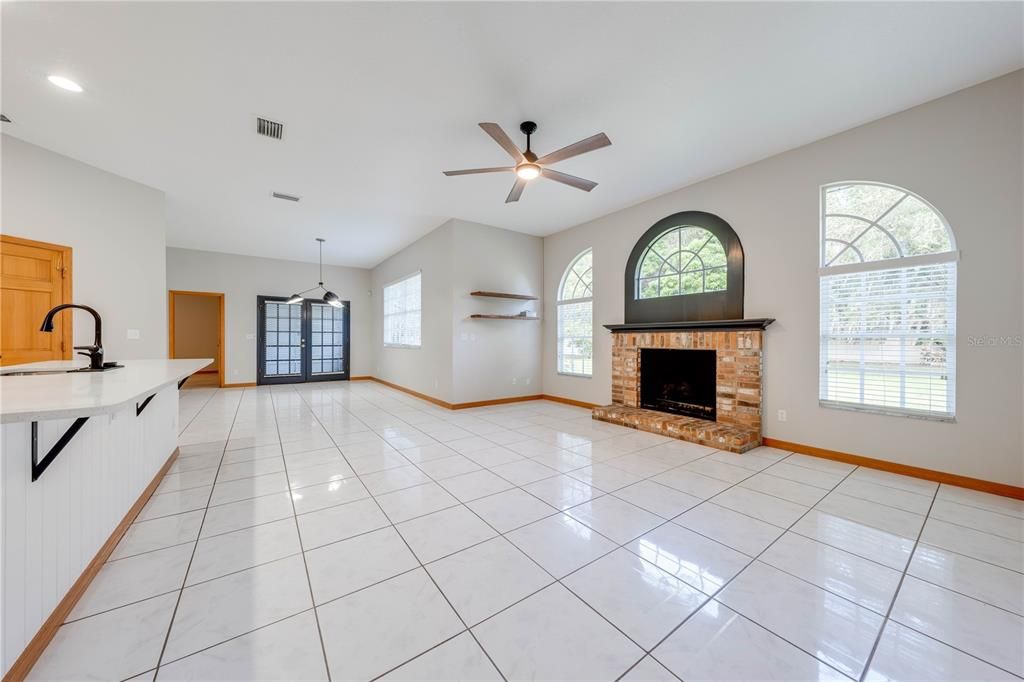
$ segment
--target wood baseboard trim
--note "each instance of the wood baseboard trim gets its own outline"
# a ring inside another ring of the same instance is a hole
[[[453,409],[452,404],[447,402],[394,383],[372,376],[367,379],[376,382],[407,394],[429,402],[446,409]]]
[[[563,397],[545,394],[541,394],[540,399],[551,401],[583,408],[592,409],[600,406],[600,405]]]
[[[561,397],[544,394],[527,395],[460,403],[450,403],[391,382],[372,376],[353,377],[349,380],[358,380],[373,381],[429,402],[440,407],[451,410],[456,410],[540,400],[549,400],[565,404],[591,409],[597,405]]]
[[[772,438],[764,437],[762,441],[764,445],[803,454],[908,476],[1016,499],[1024,500],[1024,487],[1016,486],[903,464],[786,441]]]
[[[125,533],[153,494],[163,477],[179,455],[179,448],[175,448],[173,452],[89,563],[85,569],[54,609],[4,676],[1,682],[20,682],[26,678],[43,652],[103,566]]]
[[[224,383],[221,388],[242,388],[255,387],[258,385],[254,382],[243,382],[239,383]]]
[[[369,381],[373,380],[373,377],[369,375],[362,375],[358,376],[352,376],[348,379],[351,381]]]
[[[479,407],[508,404],[513,403],[539,400],[544,397],[539,394],[535,395],[519,396],[470,402],[452,404],[450,409],[456,410]]]

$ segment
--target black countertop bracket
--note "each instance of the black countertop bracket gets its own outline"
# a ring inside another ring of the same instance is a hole
[[[31,481],[36,481],[89,419],[89,417],[78,417],[40,461],[38,457],[38,421],[31,421],[31,462],[32,466]]]
[[[146,398],[141,404],[139,403],[136,404],[136,415],[139,416],[146,408],[155,396],[155,393]]]

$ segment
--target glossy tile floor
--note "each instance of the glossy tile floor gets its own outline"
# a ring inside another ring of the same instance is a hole
[[[766,448],[738,456],[590,420],[588,411],[544,401],[450,412],[372,383],[334,383],[231,391],[202,389],[182,392],[181,455],[31,674],[37,679],[387,679],[786,680],[1012,680],[1024,673],[1024,503]]]

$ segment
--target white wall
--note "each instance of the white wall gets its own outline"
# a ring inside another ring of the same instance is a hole
[[[166,357],[168,339],[165,276],[165,246],[164,193],[6,135],[2,135],[2,230],[6,234],[69,246],[73,249],[73,302],[94,307],[102,317],[106,361]],[[93,320],[88,314],[75,310],[74,315],[74,345],[93,343]],[[139,339],[128,340],[128,329],[139,330]]]
[[[554,321],[554,293],[564,269],[583,248],[594,247],[595,374],[591,380],[557,375],[555,325],[550,321],[544,328],[544,392],[594,403],[610,403],[611,337],[600,325],[623,322],[623,278],[627,256],[641,234],[660,218],[682,210],[704,210],[725,218],[739,234],[746,254],[746,317],[775,317],[778,321],[767,330],[765,359],[765,436],[1016,485],[1024,484],[1022,438],[1022,347],[1018,344],[970,345],[969,337],[1019,337],[1022,333],[1022,136],[1024,72],[1019,71],[889,117],[659,197],[545,238],[545,319]],[[827,409],[818,406],[818,279],[819,185],[841,180],[876,180],[906,187],[932,202],[950,222],[960,248],[957,357],[957,422],[952,424]],[[788,422],[777,422],[777,409],[788,411]]]
[[[471,290],[486,290],[540,295],[542,280],[542,239],[532,236],[460,220],[450,220],[374,268],[372,276],[375,320],[373,334],[377,357],[374,376],[450,403],[459,403],[540,393],[540,355],[541,323],[532,321],[471,320],[467,317],[474,312],[514,314],[525,308],[536,314],[537,303],[470,297]],[[384,348],[382,340],[382,287],[417,271],[422,272],[422,348]]]
[[[224,382],[229,383],[250,383],[256,380],[256,347],[257,295],[286,296],[315,285],[318,280],[317,264],[175,248],[166,248],[167,289],[225,293],[225,366]],[[350,376],[370,375],[372,366],[370,332],[372,314],[369,295],[370,270],[332,266],[324,266],[325,286],[351,303],[350,335]]]
[[[452,402],[452,336],[453,228],[452,221],[448,221],[374,268],[371,273],[373,317],[372,335],[375,358],[374,376],[447,402]],[[421,272],[421,298],[423,310],[421,321],[421,348],[383,347],[382,294],[384,286],[419,271]]]
[[[479,224],[452,220],[454,241],[453,298],[453,372],[454,402],[458,403],[536,394],[541,393],[541,355],[542,321],[469,319],[471,313],[515,314],[527,309],[532,316],[539,313],[539,302],[493,299],[469,296],[469,292],[478,290],[543,296],[543,240],[537,237]]]

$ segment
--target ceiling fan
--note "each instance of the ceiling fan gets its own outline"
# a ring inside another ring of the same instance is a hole
[[[516,165],[512,166],[445,171],[443,175],[450,176],[513,171],[517,176],[514,184],[507,198],[506,203],[518,201],[528,182],[540,176],[589,192],[597,186],[596,182],[550,169],[548,165],[608,146],[612,143],[605,133],[599,133],[540,157],[532,151],[530,139],[537,129],[537,124],[531,121],[526,121],[520,124],[520,131],[527,136],[526,151],[521,151],[497,123],[483,122],[478,125],[511,156]]]

